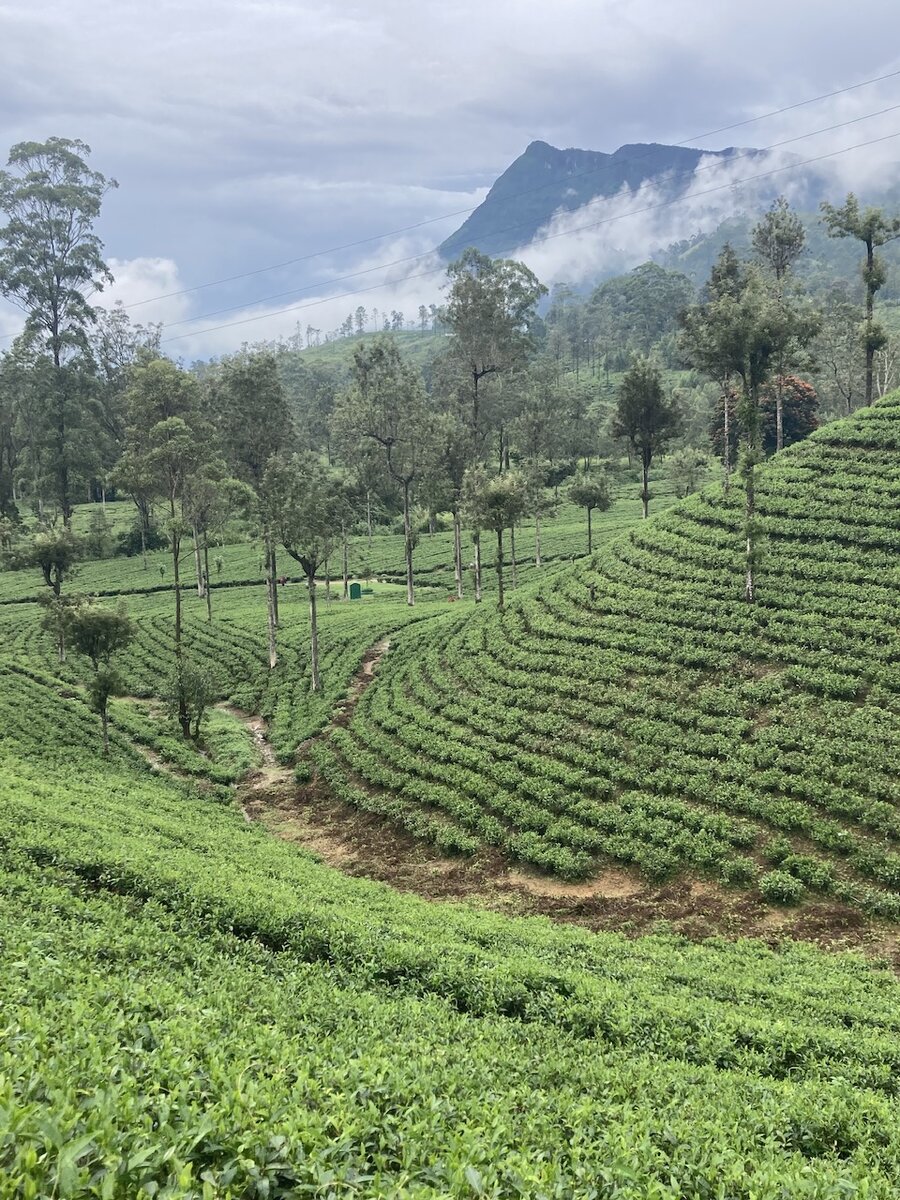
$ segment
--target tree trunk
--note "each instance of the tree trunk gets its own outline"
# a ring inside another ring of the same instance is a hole
[[[745,509],[746,550],[745,599],[750,603],[754,602],[754,557],[755,553],[753,524],[755,512],[755,473],[752,463],[747,470],[745,484],[746,488]]]
[[[271,535],[267,529],[264,534],[265,540],[266,584],[268,651],[270,670],[274,669],[278,663],[277,646],[277,636],[276,632],[278,627],[275,590],[277,585],[273,572],[274,557],[271,547]]]
[[[730,417],[729,398],[727,385],[724,392],[724,445],[723,462],[724,470],[723,491],[727,495],[730,490],[731,457],[730,434]]]
[[[206,600],[207,616],[208,623],[212,623],[212,609],[211,590],[209,570],[208,540],[205,540],[203,549],[204,571],[204,588]]]
[[[587,520],[588,542],[588,555],[592,554],[592,510],[589,506],[587,509]],[[646,516],[646,508],[643,515]]]
[[[269,544],[269,550],[270,570],[272,582],[272,604],[275,629],[280,628],[279,602],[277,583],[277,555],[274,542],[270,539]]]
[[[197,594],[200,599],[204,598],[203,577],[201,558],[200,542],[196,524],[192,524],[191,528],[195,566]]]
[[[371,494],[369,490],[366,491],[366,518],[367,530],[368,550],[371,554],[373,533],[372,524]]]
[[[649,474],[650,460],[646,454],[642,454],[642,491],[641,495],[642,507],[642,518],[648,519],[649,497]]]
[[[109,755],[108,709],[105,704],[101,711],[103,753],[105,757]]]
[[[875,349],[873,337],[874,315],[874,290],[872,286],[872,281],[874,277],[874,247],[871,241],[866,241],[867,259],[866,298],[866,356],[865,379],[865,407],[871,406],[873,399],[873,374]]]
[[[476,604],[482,601],[481,551],[480,538],[480,532],[473,533],[474,553],[475,597]]]
[[[403,483],[403,512],[405,547],[407,604],[412,607],[415,602],[413,578],[413,554],[410,507],[409,483]]]
[[[535,512],[535,565],[538,569],[542,566],[541,545],[541,524],[540,511]]]
[[[779,365],[779,372],[776,381],[776,452],[782,450],[784,445],[783,426],[783,368]]]
[[[501,529],[497,529],[497,562],[496,566],[498,583],[498,609],[503,610],[504,606],[504,588],[503,575],[504,561],[503,534]]]
[[[343,589],[342,598],[346,601],[349,597],[349,579],[348,556],[348,542],[345,525],[342,521],[341,531],[342,541],[342,565]]]
[[[176,678],[178,721],[185,741],[190,739],[190,719],[185,692],[182,634],[182,606],[180,586],[180,536],[173,534],[171,542],[173,565],[173,584],[175,596],[175,638]],[[174,504],[172,510],[174,524]]]
[[[453,512],[454,566],[456,593],[458,599],[463,599],[463,594],[462,554],[461,547],[461,530],[458,506],[454,506]]]
[[[57,499],[66,529],[71,529],[72,508],[69,492],[70,486],[67,456],[66,393],[67,384],[61,364],[61,344],[59,332],[54,323],[52,334],[56,389],[54,421],[54,435],[56,462],[55,469],[57,488]]]
[[[755,468],[758,452],[759,436],[758,432],[759,418],[758,399],[745,381],[743,402],[745,411],[740,416],[746,431],[746,448],[742,473],[745,485],[745,600],[751,604],[755,599],[755,566],[756,544],[755,513]],[[748,362],[746,369],[745,380],[751,379],[750,366]]]
[[[319,667],[318,634],[317,620],[316,587],[315,570],[307,572],[307,582],[309,598],[310,630],[311,676],[311,690],[317,694],[321,692],[321,681]]]
[[[517,568],[516,559],[515,536],[515,525],[510,527],[510,548],[511,570],[511,585],[513,589],[517,589]]]

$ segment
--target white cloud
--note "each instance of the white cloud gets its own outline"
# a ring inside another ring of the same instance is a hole
[[[674,142],[899,67],[900,12],[894,0],[857,0],[852,20],[816,0],[759,0],[750,8],[698,0],[554,0],[449,0],[442,4],[384,0],[161,0],[154,5],[128,0],[4,0],[0,52],[0,149],[20,140],[56,134],[83,138],[93,146],[92,166],[120,179],[120,190],[106,198],[99,228],[121,278],[114,295],[138,299],[242,273],[468,207],[530,140],[607,150],[634,141]],[[134,318],[174,320],[312,284],[354,268],[346,254],[131,311]],[[759,145],[900,100],[899,79],[702,142]],[[559,238],[540,260],[549,270],[604,253],[645,256],[637,243],[708,218],[708,212],[685,210],[676,222],[623,220],[595,236]],[[835,167],[835,182],[862,187],[900,157],[900,148],[886,142]],[[413,247],[427,251],[457,224],[427,227]],[[364,269],[391,247],[377,242],[359,256]],[[253,326],[228,334],[236,345]]]
[[[145,325],[158,322],[165,324],[183,319],[190,312],[191,304],[189,296],[182,294],[184,285],[180,278],[176,263],[172,259],[141,257],[128,260],[109,258],[108,263],[115,282],[109,286],[93,301],[99,306],[110,308],[119,303],[124,305],[133,323]]]

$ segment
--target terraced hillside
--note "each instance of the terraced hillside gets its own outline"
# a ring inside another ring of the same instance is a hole
[[[312,854],[245,820],[229,784],[259,760],[235,714],[219,712],[204,755],[170,738],[152,700],[171,650],[170,596],[131,597],[138,637],[122,663],[129,688],[145,698],[116,701],[108,759],[73,662],[58,666],[35,604],[9,603],[0,610],[0,1199],[217,1200],[488,1197],[498,1200],[786,1200],[893,1200],[900,1186],[900,983],[862,958],[794,943],[621,936],[430,902],[326,868]],[[308,696],[302,592],[284,590],[282,665],[267,673],[258,588],[221,588],[211,628],[196,605],[185,623],[189,650],[218,666],[231,697],[266,714],[279,757],[308,754],[340,794],[452,850],[498,841],[512,853],[572,875],[611,855],[659,872],[686,865],[739,879],[777,859],[781,888],[805,878],[888,914],[899,890],[891,878],[898,711],[895,615],[900,404],[888,402],[790,452],[767,470],[760,497],[771,539],[756,610],[740,603],[739,504],[709,494],[659,517],[599,554],[515,594],[505,616],[433,598],[410,611],[386,589],[371,602],[322,608],[326,696]],[[389,633],[392,645],[348,722],[335,715],[368,649]]]
[[[771,900],[798,900],[806,889],[840,898],[879,916],[900,917],[900,420],[900,395],[895,393],[874,407],[831,425],[760,470],[758,508],[766,541],[756,605],[742,601],[742,493],[711,488],[628,533],[594,556],[517,595],[504,614],[454,615],[402,633],[350,722],[309,750],[320,773],[341,798],[361,804],[374,794],[392,794],[427,813],[446,843],[470,849],[487,843],[566,877],[584,876],[609,859],[635,864],[653,879],[687,869],[760,890]]]
[[[854,956],[826,955],[808,946],[713,941],[701,947],[664,935],[634,941],[423,901],[339,874],[245,821],[233,806],[185,781],[155,774],[119,732],[108,760],[97,757],[97,718],[51,679],[6,664],[0,680],[0,1197],[204,1200],[470,1197],[647,1200],[892,1198],[897,1184],[900,985]]]

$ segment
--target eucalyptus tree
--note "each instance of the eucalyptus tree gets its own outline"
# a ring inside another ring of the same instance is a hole
[[[218,368],[209,382],[209,404],[211,416],[216,422],[224,456],[232,474],[248,486],[256,498],[256,508],[263,541],[266,586],[269,669],[274,669],[278,660],[277,642],[278,610],[276,545],[268,519],[268,508],[262,501],[262,487],[268,463],[278,454],[288,454],[294,449],[295,435],[287,398],[275,356],[267,351],[241,352],[225,360]]]
[[[692,363],[715,378],[740,380],[740,397],[737,414],[742,443],[740,470],[745,489],[744,541],[745,545],[745,599],[751,603],[755,597],[755,574],[759,553],[755,498],[755,468],[762,456],[760,408],[760,391],[769,380],[786,346],[806,347],[815,335],[818,321],[809,313],[784,308],[771,294],[756,268],[741,264],[735,269],[731,256],[726,262],[723,250],[702,302],[682,313],[682,347]]]
[[[334,426],[347,463],[352,466],[355,454],[369,442],[381,448],[387,473],[400,490],[403,516],[407,603],[414,605],[413,554],[415,539],[411,518],[413,490],[435,458],[434,423],[428,408],[420,374],[402,358],[394,339],[382,337],[355,349],[351,374],[351,385],[338,401],[335,413]]]
[[[470,247],[447,269],[449,286],[447,303],[439,316],[449,332],[448,357],[462,376],[469,403],[468,415],[475,454],[483,457],[491,415],[485,412],[484,387],[489,380],[503,377],[526,362],[533,349],[532,332],[538,302],[548,291],[524,264],[510,260],[493,259]]]
[[[333,481],[321,463],[309,453],[284,457],[274,457],[269,460],[262,483],[261,494],[269,528],[288,554],[300,565],[305,577],[309,595],[311,690],[318,694],[322,689],[319,661],[317,605],[317,572],[329,557],[332,550],[339,519],[336,513]]]
[[[775,299],[783,306],[789,302],[788,289],[789,276],[795,263],[803,252],[806,240],[805,230],[799,216],[791,210],[786,199],[780,195],[752,231],[751,238],[754,251],[760,262],[764,264],[773,278]],[[783,382],[787,366],[786,357],[788,347],[783,344],[779,349],[775,378],[775,450],[779,451],[784,447]]]
[[[125,396],[126,420],[126,444],[116,474],[125,487],[138,487],[164,504],[168,517],[166,529],[173,569],[175,678],[177,716],[185,740],[192,736],[184,658],[181,580],[181,560],[183,539],[190,530],[185,507],[192,483],[213,459],[213,432],[203,414],[200,386],[196,379],[167,359],[156,359],[135,369]]]
[[[45,142],[22,142],[11,148],[6,171],[0,171],[0,210],[7,222],[0,229],[0,292],[25,313],[25,337],[47,353],[53,365],[53,385],[48,400],[47,426],[49,431],[55,496],[65,524],[69,524],[72,513],[73,428],[79,424],[84,395],[76,380],[75,358],[88,355],[88,333],[96,314],[88,299],[113,279],[102,256],[103,244],[93,230],[105,195],[116,183],[86,165],[90,149],[83,141],[52,137]]]
[[[641,502],[643,518],[648,518],[649,502],[649,472],[654,457],[664,452],[668,444],[680,432],[681,422],[679,410],[672,400],[665,395],[661,373],[658,367],[647,359],[638,358],[625,374],[620,385],[616,409],[613,416],[612,433],[614,437],[626,439],[631,449],[641,462],[642,478]]]
[[[870,207],[861,210],[857,197],[851,191],[840,208],[823,201],[821,207],[822,219],[830,236],[836,238],[851,238],[861,241],[866,249],[861,269],[865,292],[865,327],[864,338],[865,360],[865,405],[870,405],[874,398],[874,363],[876,352],[885,345],[886,337],[883,327],[875,321],[874,310],[875,297],[885,282],[886,274],[883,259],[877,252],[878,248],[900,237],[900,215],[889,217],[880,208]]]
[[[97,438],[100,451],[101,473],[99,479],[101,497],[105,496],[106,478],[115,465],[124,445],[125,433],[124,395],[128,385],[131,371],[140,363],[160,357],[161,324],[140,325],[132,323],[123,305],[119,302],[111,308],[96,308],[95,321],[89,335],[89,349],[94,371],[94,406]],[[151,510],[136,498],[142,537],[145,544],[151,528]]]
[[[456,374],[461,395],[464,399],[463,415],[469,431],[469,467],[485,458],[489,433],[496,422],[497,412],[491,412],[487,400],[491,398],[495,409],[502,406],[503,394],[497,384],[524,367],[534,351],[533,330],[537,317],[537,304],[548,291],[524,264],[506,259],[494,259],[470,247],[448,267],[448,292],[446,305],[440,312],[440,321],[449,334],[446,364],[448,371]],[[504,433],[500,446],[500,467],[508,466],[508,451]],[[479,533],[476,529],[474,534],[477,562],[480,558]],[[503,425],[508,425],[513,413],[505,411]],[[480,591],[479,574],[476,570],[476,592]]]

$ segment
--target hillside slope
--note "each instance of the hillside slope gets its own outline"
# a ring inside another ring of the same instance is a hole
[[[417,900],[335,872],[245,822],[236,808],[182,780],[153,773],[117,730],[109,760],[97,756],[98,721],[82,701],[43,673],[0,663],[0,1110],[0,1197],[210,1200],[322,1198],[554,1197],[677,1200],[725,1195],[741,1200],[897,1195],[900,985],[854,956],[825,955],[808,946],[713,941],[699,947],[665,935],[635,941]]]
[[[634,864],[655,880],[688,870],[747,887],[759,885],[768,899],[799,898],[805,887],[892,918],[900,915],[900,641],[897,620],[900,586],[900,393],[786,450],[759,472],[758,505],[766,542],[756,605],[742,601],[742,495],[713,487],[637,527],[594,558],[558,573],[542,587],[519,593],[502,616],[493,609],[431,629],[405,631],[348,725],[313,749],[318,768],[337,792],[352,802],[375,789],[399,793],[445,824],[445,838],[473,838],[566,877],[584,876],[611,859]]]

